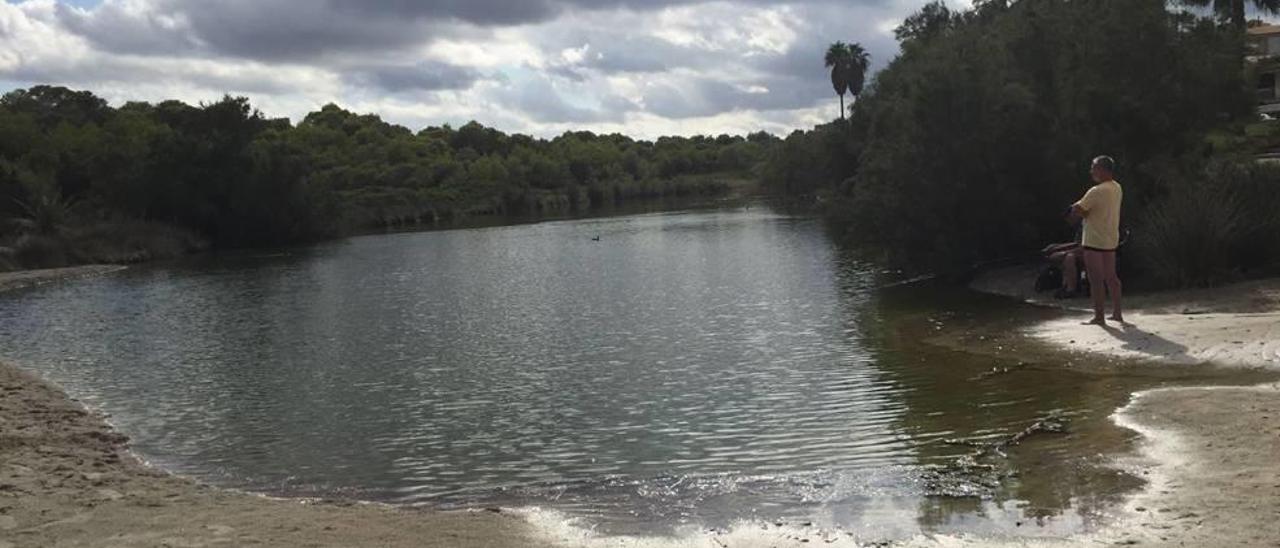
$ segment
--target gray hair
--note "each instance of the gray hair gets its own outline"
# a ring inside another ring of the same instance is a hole
[[[1106,155],[1102,155],[1092,159],[1092,165],[1100,167],[1111,173],[1115,173],[1115,160],[1111,157]]]

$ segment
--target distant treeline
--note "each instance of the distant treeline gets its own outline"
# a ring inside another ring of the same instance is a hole
[[[1090,184],[1087,170],[1092,156],[1108,153],[1118,159],[1125,192],[1124,225],[1133,230],[1132,247],[1121,257],[1131,274],[1138,268],[1168,284],[1204,284],[1274,264],[1280,255],[1280,173],[1238,153],[1251,148],[1214,146],[1239,141],[1221,137],[1258,123],[1241,34],[1233,24],[1166,8],[1165,2],[1145,0],[987,0],[959,12],[935,1],[907,19],[897,32],[902,49],[850,108],[850,118],[789,135],[764,171],[765,183],[779,192],[820,202],[848,238],[881,251],[892,261],[925,269],[957,269],[1000,258],[1024,256],[1048,242],[1069,240],[1071,233],[1060,215]]]
[[[39,85],[6,93],[0,103],[0,267],[43,266],[92,261],[127,261],[186,252],[193,248],[277,245],[335,236],[354,229],[433,223],[472,215],[565,213],[637,198],[654,198],[723,192],[731,185],[757,179],[756,170],[779,140],[763,132],[747,136],[665,137],[649,142],[618,135],[569,132],[550,140],[507,134],[472,122],[455,129],[447,125],[414,132],[371,115],[359,115],[330,104],[293,125],[286,119],[267,119],[244,98],[230,97],[197,107],[173,100],[155,104],[132,102],[115,109],[91,92]]]

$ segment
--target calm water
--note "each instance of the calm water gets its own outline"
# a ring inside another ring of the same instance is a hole
[[[1105,425],[1105,418],[1143,378],[1080,374],[1048,363],[1003,375],[980,374],[1014,362],[922,344],[927,337],[1017,309],[981,298],[874,289],[891,279],[836,249],[819,223],[754,209],[645,215],[466,230],[361,237],[302,250],[211,258],[179,265],[136,268],[117,276],[0,296],[0,356],[37,370],[107,413],[151,462],[219,484],[273,493],[320,495],[443,506],[532,505],[555,509],[609,533],[670,532],[685,524],[723,528],[743,519],[809,519],[889,538],[923,530],[1008,531],[1054,534],[1085,528],[1130,480],[1097,466],[1099,451],[1122,447],[1127,435]],[[930,498],[929,471],[970,449],[943,443],[944,438],[991,439],[1017,431],[1052,410],[1073,418],[1078,435],[1045,437],[1011,454],[1010,471],[989,500]]]

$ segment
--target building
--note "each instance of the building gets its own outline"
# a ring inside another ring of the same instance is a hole
[[[1248,57],[1255,69],[1257,81],[1257,96],[1260,113],[1273,117],[1280,117],[1280,66],[1280,25],[1256,25],[1248,28],[1249,48]]]

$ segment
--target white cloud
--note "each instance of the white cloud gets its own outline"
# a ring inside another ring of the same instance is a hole
[[[820,59],[826,44],[836,40],[864,42],[879,67],[897,51],[888,31],[926,0],[795,0],[791,2],[667,0],[658,3],[622,0],[527,0],[518,10],[492,14],[509,4],[495,0],[477,0],[471,8],[451,1],[374,0],[367,2],[296,0],[106,0],[90,9],[57,4],[54,0],[28,0],[18,4],[0,2],[0,80],[20,85],[47,83],[91,90],[112,101],[178,99],[194,103],[216,99],[225,93],[247,95],[265,114],[296,119],[330,101],[413,128],[474,120],[506,130],[547,136],[571,129],[624,133],[650,138],[665,134],[784,132],[826,121],[838,115]]]

